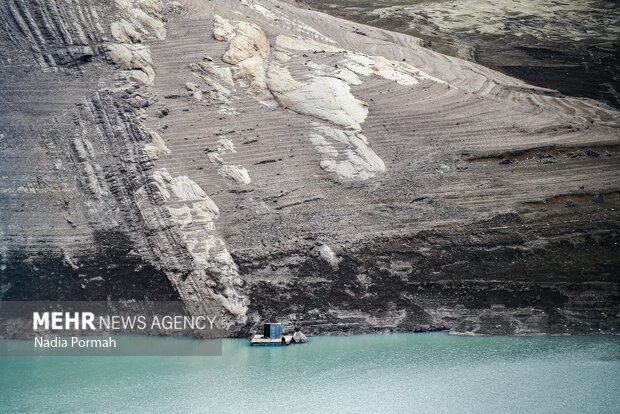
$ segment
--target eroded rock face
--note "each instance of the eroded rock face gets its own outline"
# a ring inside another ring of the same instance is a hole
[[[386,168],[382,159],[369,147],[367,138],[361,134],[348,131],[344,131],[319,124],[314,124],[315,128],[320,135],[311,135],[311,141],[322,155],[320,165],[323,170],[336,173],[340,177],[351,179],[368,179],[373,177],[378,173],[384,172]],[[344,144],[347,148],[342,155],[335,147],[340,144]]]
[[[172,177],[165,168],[153,172],[149,183],[155,193],[155,197],[159,197],[168,211],[172,222],[176,224],[185,247],[194,260],[194,268],[190,277],[174,280],[183,300],[189,303],[199,303],[207,298],[216,301],[242,323],[247,309],[243,294],[239,295],[235,288],[242,284],[237,268],[227,249],[224,241],[216,232],[214,221],[220,214],[219,209],[198,184],[186,176]],[[148,199],[146,188],[140,188],[137,193]],[[219,292],[214,291],[215,286],[220,288]]]
[[[124,43],[140,43],[142,40],[142,36],[128,21],[122,20],[118,22],[113,22],[110,29],[112,35],[117,42]]]
[[[0,100],[11,103],[0,116],[0,299],[179,299],[192,306],[187,312],[215,312],[227,320],[228,336],[245,336],[267,319],[302,325],[313,334],[446,329],[461,334],[608,333],[617,331],[619,199],[617,189],[619,112],[590,101],[560,97],[464,61],[453,60],[420,47],[414,39],[369,28],[363,43],[350,24],[321,16],[322,28],[312,27],[318,15],[283,3],[278,7],[258,1],[222,2],[119,0],[113,2],[67,2],[0,2],[8,23],[0,29],[0,78],[10,85],[0,91]]]
[[[152,61],[149,48],[142,46],[137,46],[122,44],[109,44],[107,47],[108,54],[111,60],[122,68],[129,71],[128,77],[145,85],[150,85],[153,81],[155,74],[152,65]]]
[[[317,77],[307,84],[295,81],[287,70],[275,65],[270,65],[267,77],[269,89],[283,108],[290,109],[300,113],[329,121],[337,125],[357,131],[361,131],[361,125],[364,121],[368,113],[368,105],[364,102],[355,98],[351,93],[347,83],[339,79],[328,77]]]
[[[236,64],[247,59],[258,56],[264,59],[268,56],[270,46],[261,28],[256,24],[244,22],[238,22],[235,27],[235,36],[231,39],[229,47],[225,54],[221,57],[223,61],[232,64]]]
[[[115,0],[118,7],[126,13],[128,18],[137,26],[150,33],[151,33],[159,39],[165,39],[166,35],[166,31],[165,26],[157,10],[161,10],[161,6],[156,1],[150,0],[132,1],[134,0]]]
[[[214,37],[219,40],[230,40],[228,49],[222,57],[222,61],[235,66],[235,71],[234,78],[239,81],[249,85],[248,93],[262,100],[267,97],[264,61],[268,57],[270,50],[270,45],[261,28],[256,24],[244,22],[239,22],[233,27],[231,23],[218,16],[214,22]]]
[[[214,15],[214,38],[221,41],[230,41],[235,35],[235,30],[233,25],[227,20],[218,15]]]

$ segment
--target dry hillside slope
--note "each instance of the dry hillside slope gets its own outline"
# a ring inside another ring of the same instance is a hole
[[[616,333],[619,316],[620,112],[591,100],[564,97],[552,90],[537,88],[478,65],[429,51],[415,38],[354,24],[276,0],[104,0],[0,0],[0,299],[5,300],[52,300],[179,299],[219,313],[228,320],[230,336],[246,335],[267,319],[300,325],[313,334],[448,329],[456,334]]]

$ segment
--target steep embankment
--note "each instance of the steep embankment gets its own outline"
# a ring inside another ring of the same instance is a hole
[[[196,1],[170,2],[118,0],[104,4],[82,0],[70,2],[2,1],[2,40],[1,131],[2,299],[180,299],[200,307],[189,312],[218,311],[231,322],[230,335],[246,334],[267,318],[300,324],[313,333],[342,333],[393,330],[448,329],[460,333],[614,332],[618,324],[619,112],[592,101],[559,97],[554,91],[533,87],[485,68],[424,49],[415,38],[367,27],[362,35],[350,23],[276,1]]]

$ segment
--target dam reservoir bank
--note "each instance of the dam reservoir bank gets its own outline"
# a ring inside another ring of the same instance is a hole
[[[307,413],[332,412],[453,413],[458,412],[543,413],[575,412],[586,413],[614,413],[620,405],[620,338],[616,336],[466,337],[435,333],[377,334],[342,337],[311,337],[304,346],[263,348],[251,347],[245,339],[223,339],[222,356],[208,357],[0,357],[0,405],[3,412],[204,412],[243,412],[268,405],[275,407],[302,407]],[[135,346],[146,347],[175,338],[134,336]],[[32,341],[18,341],[30,345]]]
[[[118,335],[82,339],[119,344],[100,350],[46,347],[32,350],[34,341],[0,340],[0,413],[230,413],[285,412],[326,413],[617,413],[620,406],[620,186],[620,104],[618,90],[618,6],[609,1],[465,0],[304,1],[300,0],[0,0],[0,279],[0,312],[12,301],[25,308],[43,303],[31,325],[0,315],[0,338],[65,334],[39,311],[63,312],[100,303],[120,320],[63,318],[65,331],[97,330],[108,335],[126,324],[147,335]],[[198,326],[185,326],[186,319],[124,320],[132,306],[158,314],[175,302]],[[174,335],[174,330],[212,329],[210,340]],[[347,21],[312,9],[325,10]]]

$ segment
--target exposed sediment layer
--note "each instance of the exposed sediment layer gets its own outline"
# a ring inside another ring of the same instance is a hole
[[[578,333],[617,332],[620,313],[618,240],[620,112],[590,100],[558,97],[554,91],[534,87],[480,66],[428,50],[412,37],[369,28],[360,36],[355,25],[278,1],[200,1],[32,2],[3,0],[2,55],[0,99],[6,109],[0,112],[0,255],[0,299],[176,299],[205,305],[189,312],[216,311],[227,320],[230,335],[246,335],[267,319],[305,325],[312,334],[447,329],[455,333],[493,334]]]
[[[423,38],[424,45],[434,50],[477,62],[542,87],[552,88],[571,96],[584,96],[603,101],[615,107],[620,107],[618,72],[620,61],[618,49],[620,10],[615,2],[607,0],[586,0],[578,2],[559,0],[551,4],[543,0],[461,0],[421,1],[385,0],[379,1],[319,0],[302,0],[306,4],[334,15]],[[357,33],[365,34],[364,27],[356,27]]]

